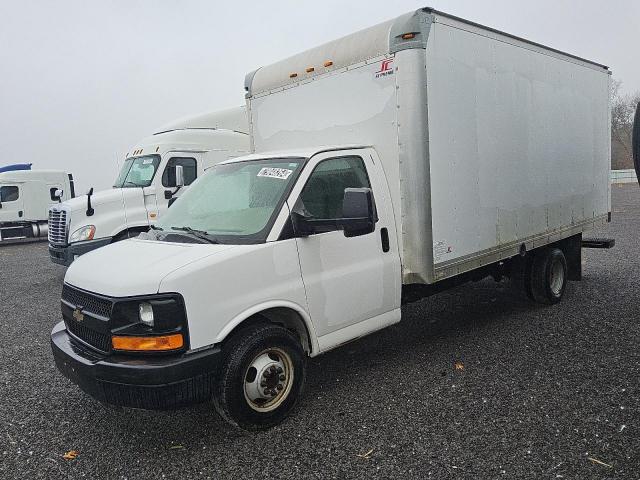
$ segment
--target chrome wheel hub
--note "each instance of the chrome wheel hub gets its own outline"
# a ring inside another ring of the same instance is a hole
[[[551,267],[551,271],[550,288],[553,294],[557,296],[561,293],[564,283],[564,270],[562,265],[559,261],[555,261]]]
[[[262,351],[254,358],[245,372],[244,381],[244,390],[245,398],[252,409],[261,412],[267,412],[275,409],[288,397],[293,381],[293,364],[288,354],[279,348],[273,348]]]

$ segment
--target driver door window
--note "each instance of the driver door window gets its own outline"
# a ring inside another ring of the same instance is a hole
[[[19,190],[17,186],[2,186],[0,189],[0,203],[7,202],[13,202],[18,200],[19,196]]]
[[[294,210],[316,219],[337,219],[342,218],[342,207],[345,188],[371,188],[365,165],[361,157],[353,156],[348,156],[325,160],[318,164],[310,176],[301,194]]]
[[[194,158],[182,157],[172,157],[168,162],[162,177],[162,185],[168,188],[176,186],[176,166],[179,165],[183,167],[184,185],[187,186],[191,184],[197,177],[197,163]]]

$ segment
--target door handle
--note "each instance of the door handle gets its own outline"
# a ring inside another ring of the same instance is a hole
[[[389,238],[388,230],[386,227],[382,227],[380,231],[382,244],[382,251],[386,253],[387,251],[388,253],[390,249]]]

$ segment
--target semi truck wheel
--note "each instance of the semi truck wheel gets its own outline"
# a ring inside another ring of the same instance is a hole
[[[219,414],[228,422],[245,430],[260,430],[269,428],[281,422],[295,406],[303,390],[306,371],[306,356],[296,336],[284,328],[273,324],[259,324],[240,331],[223,349],[224,357],[213,396],[214,405]]]
[[[530,290],[532,299],[538,303],[547,304],[556,304],[561,300],[565,290],[567,281],[567,262],[562,250],[555,248],[545,248],[535,253],[531,266],[528,286]]]

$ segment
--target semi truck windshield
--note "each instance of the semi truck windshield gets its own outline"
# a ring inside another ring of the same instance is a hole
[[[190,188],[167,212],[157,225],[164,230],[174,230],[183,231],[187,228],[204,232],[223,243],[253,243],[264,241],[305,160],[297,158],[288,159],[267,159],[218,165],[194,183]]]
[[[147,156],[131,158],[126,159],[114,184],[114,188],[125,188],[146,187],[150,185],[154,177],[160,161],[160,157],[156,154]]]

